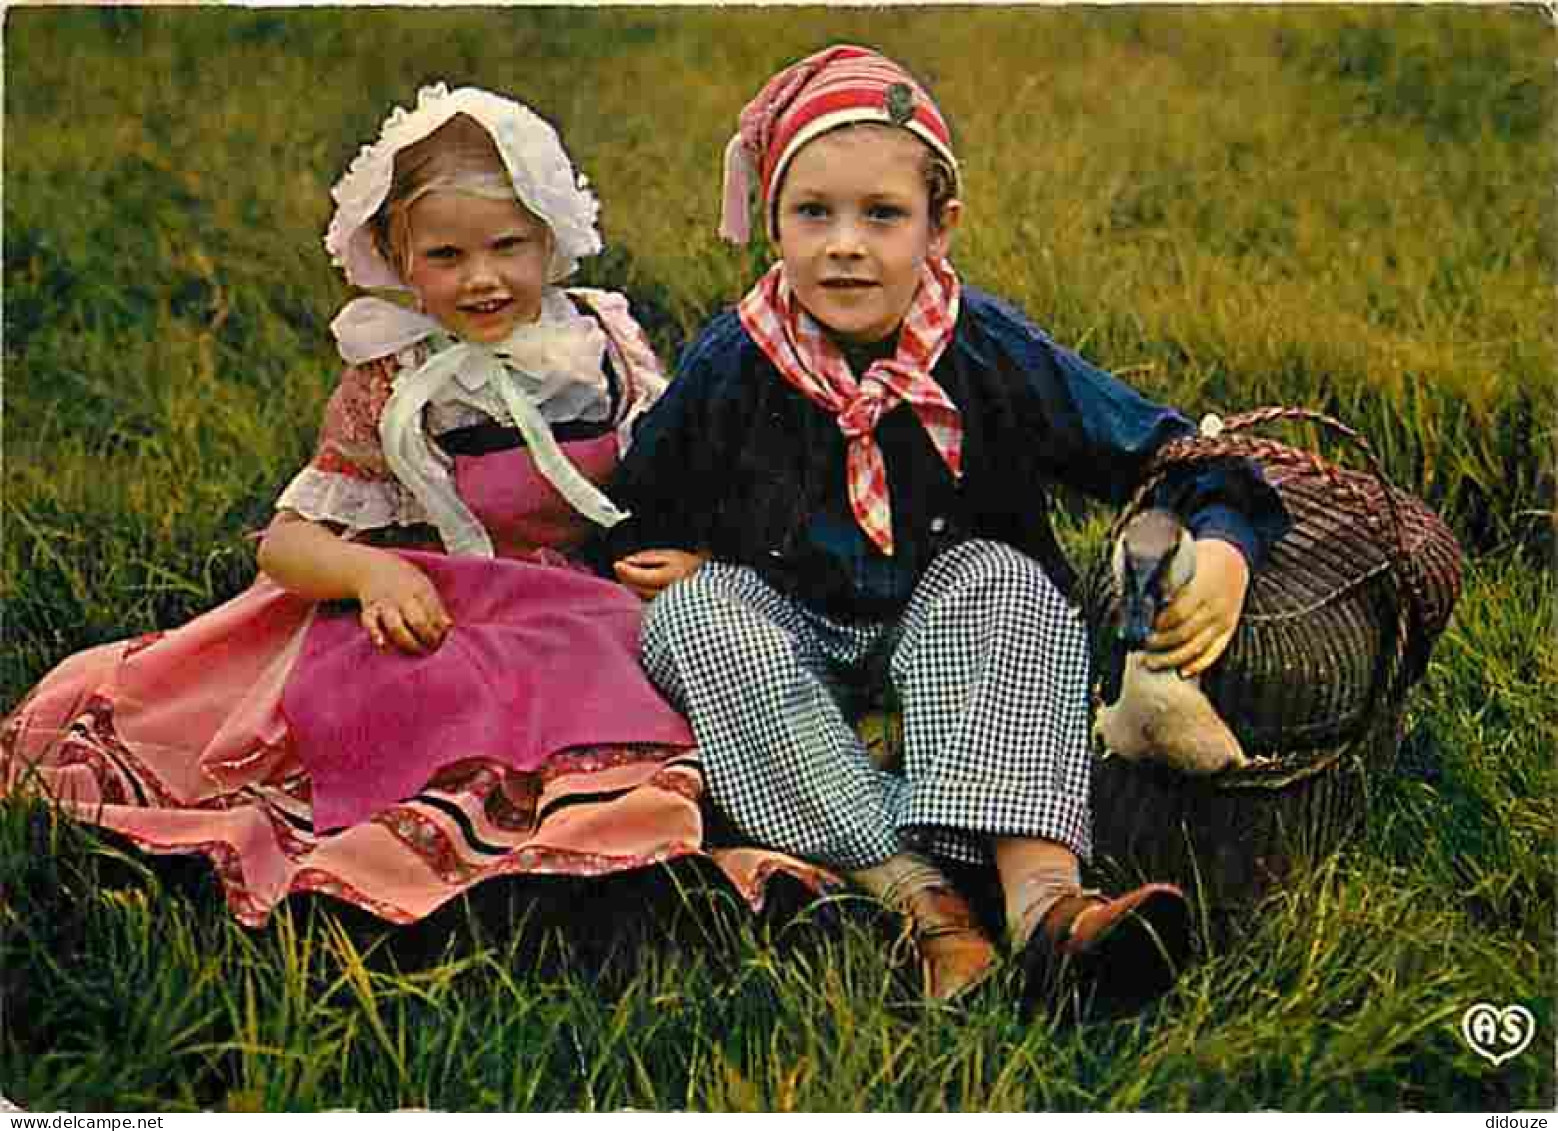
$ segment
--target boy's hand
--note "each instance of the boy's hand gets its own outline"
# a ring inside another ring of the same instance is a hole
[[[1150,669],[1159,670],[1177,667],[1184,678],[1192,678],[1212,666],[1228,646],[1241,614],[1250,579],[1249,567],[1241,551],[1229,542],[1214,538],[1196,540],[1196,569],[1194,579],[1157,615],[1152,635],[1148,637],[1145,664]]]
[[[380,551],[363,573],[358,584],[357,596],[361,605],[360,620],[376,647],[383,648],[390,644],[406,654],[423,655],[439,647],[452,624],[433,583],[416,565],[392,553]]]
[[[613,568],[618,581],[646,601],[651,600],[672,583],[692,575],[708,560],[708,553],[668,549],[655,549],[636,552],[614,563]]]

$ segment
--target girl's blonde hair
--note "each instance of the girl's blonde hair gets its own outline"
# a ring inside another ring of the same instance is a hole
[[[371,220],[372,237],[379,254],[400,273],[402,280],[410,280],[410,210],[417,200],[434,191],[454,192],[486,199],[514,201],[529,213],[518,197],[509,173],[489,132],[473,118],[460,112],[425,137],[395,153],[392,180],[384,201]]]

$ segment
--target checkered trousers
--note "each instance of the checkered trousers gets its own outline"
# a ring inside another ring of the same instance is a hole
[[[644,627],[644,659],[651,678],[692,721],[714,804],[751,840],[840,870],[863,870],[908,847],[972,861],[986,860],[991,836],[1039,837],[1063,842],[1085,859],[1090,853],[1089,758],[1087,739],[1087,643],[1081,619],[1033,560],[1001,542],[971,541],[947,549],[933,561],[897,623],[840,625],[777,591],[747,567],[715,562],[666,590],[649,606]],[[903,710],[904,758],[901,775],[878,770],[851,726],[844,703],[883,677],[890,680]]]

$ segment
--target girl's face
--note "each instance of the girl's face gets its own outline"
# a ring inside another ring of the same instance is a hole
[[[895,333],[914,298],[927,256],[944,256],[961,208],[956,200],[947,203],[939,224],[932,224],[924,168],[926,145],[905,130],[844,129],[823,135],[803,146],[792,159],[782,182],[776,212],[779,248],[789,282],[803,307],[835,337],[855,344],[880,341]]]
[[[515,200],[497,200],[435,190],[415,201],[408,215],[408,282],[420,300],[422,310],[462,340],[492,345],[505,339],[516,327],[538,319],[551,251],[551,230]]]

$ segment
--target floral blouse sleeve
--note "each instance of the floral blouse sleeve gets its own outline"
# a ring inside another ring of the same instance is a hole
[[[276,509],[293,511],[307,519],[338,524],[353,533],[389,526],[418,524],[427,520],[420,504],[395,478],[384,457],[379,440],[379,418],[390,394],[398,364],[392,357],[346,368],[328,403],[315,453],[308,466],[296,475],[277,500]]]
[[[632,316],[628,300],[620,293],[590,288],[573,288],[569,293],[587,304],[606,331],[611,359],[624,384],[624,393],[617,423],[619,450],[624,455],[631,445],[633,429],[640,417],[656,402],[668,385],[661,363],[642,328]]]

